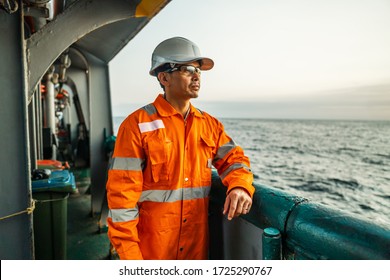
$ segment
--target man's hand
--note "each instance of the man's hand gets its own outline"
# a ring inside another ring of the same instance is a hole
[[[242,214],[246,214],[249,213],[250,208],[252,204],[252,200],[250,196],[246,190],[240,187],[235,187],[237,188],[232,189],[228,194],[225,201],[223,213],[224,215],[228,214],[228,220],[230,220],[234,217],[237,217]]]

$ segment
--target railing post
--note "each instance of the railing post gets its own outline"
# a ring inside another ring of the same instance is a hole
[[[262,249],[263,259],[266,260],[281,260],[281,235],[279,230],[275,228],[269,227],[264,229],[262,237]]]

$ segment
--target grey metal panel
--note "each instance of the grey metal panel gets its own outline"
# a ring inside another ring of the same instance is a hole
[[[263,259],[262,252],[262,236],[263,230],[244,220],[240,218],[236,218],[230,221],[225,218],[223,220],[223,235],[224,255],[224,259],[229,260],[259,260]]]
[[[106,156],[104,149],[104,129],[108,135],[113,133],[110,90],[109,81],[109,73],[108,66],[106,63],[90,54],[85,53],[89,63],[90,87],[90,124],[91,124],[89,132],[90,138],[91,164],[91,184],[92,206],[92,213],[95,214],[100,212],[105,194],[105,187],[108,164],[108,159]]]
[[[81,49],[87,50],[87,51],[106,62],[108,62],[131,40],[149,20],[146,18],[133,18],[124,20],[110,24],[111,25],[104,26],[85,36],[78,41],[75,45]]]
[[[31,195],[30,180],[30,171],[27,122],[27,106],[24,73],[24,63],[22,39],[23,35],[19,11],[9,15],[0,9],[0,36],[1,40],[0,49],[0,128],[1,135],[0,150],[0,195],[1,199],[0,208],[0,217],[24,210],[30,206]],[[32,216],[25,213],[20,215],[0,221],[0,259],[33,259],[32,224]]]
[[[90,125],[89,120],[90,113],[89,112],[90,108],[89,107],[89,87],[88,82],[89,76],[86,70],[70,67],[67,72],[68,77],[73,80],[73,81],[77,86],[77,90],[79,97],[84,116],[87,122],[86,125],[89,130]],[[71,105],[70,109],[71,117],[70,115],[71,122],[71,126],[72,146],[74,150],[77,145],[77,124],[79,123],[73,99],[73,92],[67,87],[63,87],[71,92]]]

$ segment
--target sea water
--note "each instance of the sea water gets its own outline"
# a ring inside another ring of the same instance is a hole
[[[390,121],[346,121],[324,120],[275,120],[253,119],[219,119],[224,125],[226,131],[245,152],[250,159],[255,181],[260,184],[278,188],[310,200],[348,213],[363,219],[367,219],[390,229]],[[114,124],[116,132],[124,117],[114,117]]]

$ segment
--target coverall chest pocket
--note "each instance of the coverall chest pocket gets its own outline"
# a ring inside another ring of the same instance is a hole
[[[202,156],[200,159],[201,161],[201,165],[200,163],[201,169],[201,178],[203,182],[203,184],[207,184],[211,182],[211,175],[212,163],[214,156],[216,144],[215,144],[214,140],[208,137],[202,135],[200,141],[200,147],[199,151]]]
[[[169,180],[169,174],[168,165],[171,152],[172,145],[172,141],[165,139],[152,139],[147,143],[149,153],[149,157],[151,166],[152,177],[154,182],[165,181]]]

